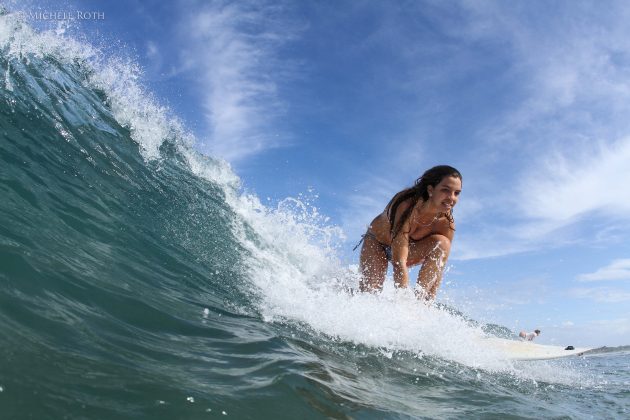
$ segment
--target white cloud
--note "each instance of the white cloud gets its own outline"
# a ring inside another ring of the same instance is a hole
[[[630,291],[618,288],[602,287],[593,287],[591,288],[575,288],[568,290],[568,293],[571,297],[581,299],[587,299],[602,303],[613,303],[630,302]]]
[[[630,335],[630,318],[616,318],[618,319],[604,320],[598,320],[592,321],[587,325],[592,328],[594,333],[602,330],[613,331],[620,337],[624,335]],[[626,340],[625,345],[629,345],[630,343]]]
[[[483,201],[478,197],[472,196],[464,193],[463,199],[459,200],[454,210],[454,215],[458,224],[464,223],[473,223],[483,210]]]
[[[619,317],[610,319],[597,319],[589,321],[582,320],[573,322],[569,321],[562,322],[559,326],[554,325],[543,328],[544,338],[550,338],[550,344],[596,347],[605,346],[611,347],[618,346],[625,346],[630,344],[630,318],[623,315]]]
[[[200,75],[199,84],[206,112],[206,119],[211,131],[210,141],[202,145],[205,151],[233,162],[243,159],[270,148],[280,146],[288,140],[278,127],[279,117],[284,114],[286,105],[278,90],[283,81],[291,77],[293,64],[279,59],[277,49],[294,37],[295,29],[282,20],[282,8],[271,3],[261,2],[228,2],[214,1],[189,7],[191,13],[185,16],[181,23],[180,33],[187,40],[183,42],[182,60],[186,68]]]
[[[610,145],[600,144],[582,149],[555,153],[549,156],[542,162],[523,172],[518,186],[498,201],[504,206],[502,222],[498,224],[492,219],[484,222],[488,225],[469,234],[463,226],[464,235],[459,251],[454,248],[454,257],[461,259],[470,259],[500,256],[537,249],[559,246],[581,240],[579,234],[595,222],[601,223],[597,233],[588,237],[591,242],[602,241],[611,242],[610,234],[618,237],[621,232],[628,229],[630,220],[630,194],[625,193],[630,182],[630,137]],[[477,215],[482,218],[484,211],[478,209]],[[601,235],[602,231],[608,231],[609,235]]]
[[[576,278],[580,281],[588,282],[589,281],[616,280],[630,280],[630,259],[619,259],[613,261],[607,266],[601,268],[592,273],[588,273],[580,275]]]
[[[506,240],[510,235],[507,229],[496,229],[496,228],[485,229],[479,232],[466,232],[464,228],[460,228],[461,238],[457,234],[454,242],[451,257],[452,260],[470,260],[490,258],[494,258],[524,252],[531,250],[532,246],[525,243],[521,243],[511,240]],[[501,234],[501,230],[506,232]]]
[[[554,7],[531,5],[516,7],[512,4],[469,2],[463,4],[468,16],[467,24],[453,30],[460,36],[475,42],[500,41],[508,52],[510,71],[521,87],[515,93],[513,108],[509,108],[492,132],[502,139],[518,139],[520,131],[539,128],[542,122],[544,129],[537,132],[545,136],[546,130],[559,124],[562,131],[579,131],[585,126],[566,126],[568,122],[579,123],[582,119],[588,125],[601,127],[606,125],[603,120],[593,119],[593,111],[603,111],[607,113],[604,117],[612,117],[625,122],[625,116],[611,114],[612,110],[628,110],[629,105],[626,100],[630,94],[630,81],[627,77],[630,29],[626,24],[630,10],[624,2],[610,4],[608,10],[602,10],[595,5],[582,4],[579,8],[570,3],[558,4]],[[531,143],[547,145],[547,139],[530,138]],[[559,133],[546,133],[551,138]]]
[[[496,52],[504,55],[509,66],[507,72],[517,87],[509,106],[497,110],[492,123],[478,128],[477,137],[486,141],[485,156],[492,156],[497,166],[512,165],[509,172],[501,171],[502,179],[495,179],[495,188],[503,187],[506,191],[498,197],[495,191],[481,191],[485,195],[492,194],[492,200],[480,214],[489,214],[484,227],[462,238],[461,253],[454,249],[454,257],[465,259],[490,257],[556,246],[577,240],[595,215],[606,221],[601,228],[617,232],[627,230],[630,219],[630,194],[625,193],[630,182],[630,127],[627,116],[630,112],[630,79],[626,76],[630,63],[630,28],[626,24],[630,10],[622,3],[612,4],[610,10],[600,11],[587,5],[552,8],[543,12],[534,6],[523,8],[494,3],[467,2],[463,4],[468,16],[466,24],[453,29],[455,35],[473,45],[477,42],[490,42],[493,46],[499,40],[505,49]],[[553,19],[554,25],[541,30]]]
[[[356,238],[358,239],[366,230],[371,221],[383,210],[390,199],[398,191],[396,188],[402,189],[404,186],[395,186],[392,180],[378,176],[371,176],[367,175],[360,178],[364,181],[356,186],[354,191],[347,194],[348,199],[346,200],[345,209],[342,213],[342,224],[344,232],[347,234],[351,242]]]
[[[150,40],[146,42],[146,55],[148,59],[152,60],[156,60],[161,62],[161,54],[159,49],[156,43]]]
[[[582,149],[580,157],[570,160],[567,152],[563,155],[557,153],[547,158],[542,165],[529,172],[523,180],[519,196],[521,210],[525,215],[534,219],[553,222],[550,228],[556,228],[573,222],[577,219],[592,212],[624,218],[630,217],[630,194],[625,193],[630,182],[630,138],[626,138],[611,145],[600,145],[594,150]]]

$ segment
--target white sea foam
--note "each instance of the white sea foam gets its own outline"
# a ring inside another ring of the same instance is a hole
[[[254,196],[232,196],[230,203],[243,219],[254,228],[259,238],[253,241],[238,222],[234,224],[234,232],[252,255],[249,265],[249,275],[259,294],[261,312],[267,321],[285,321],[303,324],[332,338],[392,351],[404,350],[440,357],[470,366],[494,370],[515,370],[514,363],[480,342],[479,337],[485,335],[481,330],[462,318],[418,301],[410,290],[394,290],[390,278],[382,294],[347,294],[343,287],[356,287],[358,276],[356,270],[342,266],[335,253],[335,241],[341,240],[343,234],[337,227],[326,225],[316,209],[309,205],[279,206],[275,209],[266,208]]]

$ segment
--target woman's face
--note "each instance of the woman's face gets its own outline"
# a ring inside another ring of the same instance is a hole
[[[448,176],[443,178],[441,182],[434,187],[429,185],[427,189],[429,193],[429,203],[441,212],[450,212],[457,202],[462,188],[462,184],[461,179],[453,176]]]

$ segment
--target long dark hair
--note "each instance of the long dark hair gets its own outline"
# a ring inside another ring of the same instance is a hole
[[[462,181],[462,174],[456,169],[447,165],[439,165],[429,169],[419,178],[415,181],[414,186],[406,189],[396,194],[388,204],[386,208],[386,212],[390,223],[390,228],[392,239],[396,237],[404,223],[406,222],[419,200],[428,201],[429,197],[428,187],[429,185],[434,187],[446,177],[450,176],[458,178]],[[400,220],[396,220],[396,213],[400,204],[410,199],[410,204],[400,217]],[[452,225],[454,221],[451,213],[447,216]]]

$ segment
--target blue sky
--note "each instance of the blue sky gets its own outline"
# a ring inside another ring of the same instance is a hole
[[[171,2],[145,1],[9,2],[11,9],[104,12],[104,20],[73,21],[68,30],[102,48],[108,54],[132,58],[144,69],[143,84],[196,134],[199,151],[228,160],[249,190],[272,201],[313,191],[318,209],[343,229],[349,240],[340,255],[347,263],[357,262],[350,250],[367,225],[394,193],[413,182],[425,169],[437,164],[452,164],[464,174],[463,192],[455,212],[458,227],[441,296],[476,317],[518,329],[542,328],[541,342],[583,345],[630,345],[630,133],[630,4],[618,2],[534,1],[309,1],[206,1],[180,0]],[[38,21],[32,24],[44,26],[58,23]]]

